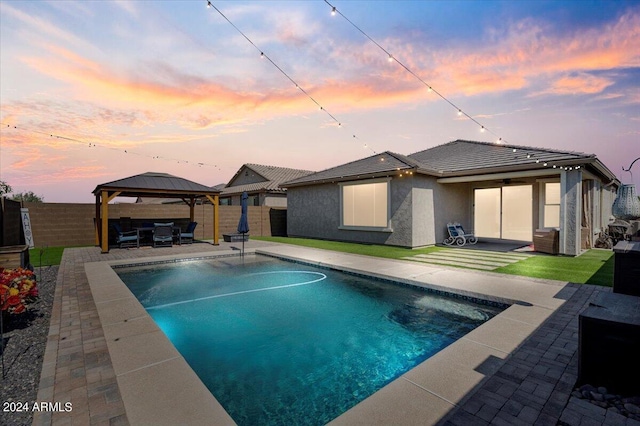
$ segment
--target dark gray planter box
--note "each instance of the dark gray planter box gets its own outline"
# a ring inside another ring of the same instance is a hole
[[[241,234],[235,233],[237,234],[223,234],[223,238],[225,242],[242,242],[244,236],[244,241],[249,241],[249,234]]]
[[[636,395],[640,381],[640,370],[638,361],[640,357],[640,297],[610,293],[599,293],[586,309],[579,315],[578,386],[588,384],[595,386],[605,386],[611,394]]]

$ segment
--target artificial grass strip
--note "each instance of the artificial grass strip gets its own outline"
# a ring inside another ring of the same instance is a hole
[[[611,287],[613,283],[613,265],[614,259],[612,251],[592,249],[577,257],[536,255],[516,263],[496,269],[495,272],[539,278],[598,285]]]
[[[42,248],[36,247],[29,250],[29,261],[34,267],[55,265],[59,265],[61,261],[62,255],[65,247],[44,247]]]
[[[251,237],[257,240],[268,241],[297,245],[313,248],[322,249],[355,254],[395,259],[399,259],[409,256],[432,253],[444,249],[436,246],[417,249],[412,249],[400,247],[341,242],[301,238],[283,237]]]

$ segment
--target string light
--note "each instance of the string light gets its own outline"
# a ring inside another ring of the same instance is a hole
[[[393,56],[388,50],[383,47],[363,30],[346,16],[327,0],[323,1],[332,8],[331,11],[332,15],[339,14],[354,28],[385,53],[403,68],[410,74],[425,86],[427,87],[428,91],[434,93],[458,111],[458,117],[463,115],[466,117],[477,125],[481,127],[481,132],[487,131],[497,137],[497,134],[487,128],[474,118],[463,110],[442,94],[436,90],[401,61],[396,57]]]
[[[340,128],[341,126],[339,120],[325,108],[312,96],[304,89],[282,68],[263,51],[259,49],[257,45],[216,6],[209,0],[207,0],[207,6],[213,9],[237,31],[249,43],[260,52],[262,58],[267,60],[299,90],[305,95],[333,120]],[[364,146],[371,150],[375,155],[377,152],[366,145]],[[353,138],[358,139],[354,133]],[[332,10],[337,11],[337,10],[334,6]]]
[[[153,159],[162,159],[168,161],[175,161],[179,163],[184,163],[189,164],[189,161],[180,159],[157,156],[150,155],[131,150],[112,147],[104,145],[98,145],[98,144],[60,135],[49,133],[8,124],[2,123],[2,129],[10,128],[10,129],[44,135],[56,139],[77,143],[80,145],[88,145],[89,148],[99,148],[108,149],[130,155],[136,155]],[[204,166],[213,167],[220,171],[221,169],[217,164],[197,163],[198,166]]]

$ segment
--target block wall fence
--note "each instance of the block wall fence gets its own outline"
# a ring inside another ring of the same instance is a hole
[[[95,204],[49,203],[24,203],[24,207],[28,208],[36,247],[75,246],[95,245],[95,230],[94,226]],[[124,218],[155,221],[178,220],[187,224],[189,216],[189,207],[185,205],[162,205],[124,203],[109,205],[109,220]],[[249,236],[258,236],[286,235],[286,209],[279,209],[266,206],[248,206]],[[213,207],[209,204],[195,206],[195,220],[198,224],[195,231],[195,239],[213,239]],[[219,216],[220,235],[236,232],[241,210],[241,206],[219,206]]]

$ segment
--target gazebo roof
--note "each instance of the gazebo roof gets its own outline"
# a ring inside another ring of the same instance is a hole
[[[205,197],[208,195],[218,195],[220,191],[192,181],[165,173],[153,172],[145,173],[101,184],[94,189],[93,194],[97,195],[102,191],[107,191],[111,193],[119,192],[118,196],[138,197],[143,196],[160,196],[166,198],[196,198]]]

